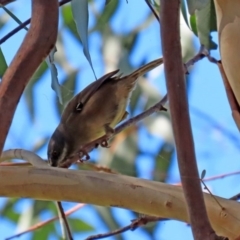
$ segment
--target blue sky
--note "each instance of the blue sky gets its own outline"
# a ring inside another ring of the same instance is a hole
[[[220,74],[216,66],[204,59],[196,64],[190,72],[190,84],[188,95],[192,126],[199,171],[206,170],[206,177],[237,171],[240,167],[239,154],[239,134],[232,117]],[[59,119],[55,109],[55,95],[50,86],[50,73],[48,72],[37,84],[34,90],[36,101],[35,107],[36,111],[36,117],[33,124],[30,119],[24,97],[22,98],[17,109],[5,148],[18,148],[31,149],[39,141],[53,132],[58,123]],[[144,1],[132,0],[130,1],[121,1],[121,5],[112,20],[111,25],[116,33],[128,33],[133,28],[144,20],[149,12]],[[141,33],[130,59],[133,65],[138,66],[143,60],[150,61],[161,56],[160,36],[158,24],[156,21]],[[81,49],[69,32],[66,31],[64,41],[65,49],[68,59],[74,67],[83,69],[79,75],[77,90],[79,91],[92,81],[94,81],[94,77]],[[160,224],[155,234],[156,239],[166,240],[179,239],[192,240],[191,230],[186,224],[176,221],[167,221]],[[240,180],[238,175],[214,181],[206,182],[212,193],[227,198],[239,192],[239,186],[235,183]],[[99,49],[101,42],[99,34],[91,34],[89,41],[90,51],[97,76],[102,76],[104,70]],[[106,232],[107,229],[98,217],[94,209],[88,205],[73,215],[90,223],[96,228],[98,233]],[[25,34],[24,29],[7,41],[1,47],[8,63],[12,60]],[[23,21],[30,15],[29,1],[21,0],[9,5],[10,9],[13,8],[17,17]],[[153,162],[147,158],[139,160],[139,173],[141,177],[147,178],[153,167]],[[129,223],[133,216],[129,211],[120,209],[113,209],[114,215],[119,216],[118,221],[123,226]],[[7,237],[15,232],[16,226],[0,217],[0,232]],[[176,155],[169,171],[168,182],[175,183],[180,181]],[[123,233],[124,239],[133,239],[146,240],[150,238],[139,229],[133,232]],[[160,93],[164,94],[166,90],[163,73],[160,78],[151,79]],[[11,20],[0,31],[1,38],[18,24]],[[24,200],[19,203],[17,208],[20,212],[28,208],[31,201]],[[65,73],[59,68],[59,78],[60,82],[64,79]],[[194,46],[198,52],[199,43],[197,38],[193,37]],[[219,51],[211,51],[214,57],[219,58]],[[41,157],[46,158],[46,147],[41,152]],[[65,210],[69,208],[75,204],[64,203]],[[104,6],[100,1],[96,1],[99,9]],[[22,239],[30,239],[30,234],[18,238]],[[46,213],[40,219],[46,219],[51,216]],[[90,27],[94,22],[94,18],[90,15]],[[213,32],[213,39],[217,43],[217,34]],[[143,139],[141,145],[147,145],[147,140]],[[163,140],[155,138],[156,145]],[[81,235],[80,239],[86,238],[89,234]],[[234,139],[224,133],[230,132]],[[4,13],[1,8],[0,14]]]

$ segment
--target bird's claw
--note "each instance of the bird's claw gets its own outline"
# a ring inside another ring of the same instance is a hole
[[[78,157],[79,157],[78,161],[82,163],[85,161],[87,161],[91,158],[90,157],[87,151],[83,148],[79,150],[81,151],[78,152]],[[85,156],[85,159],[82,158]]]
[[[107,139],[104,139],[102,140],[100,145],[105,148],[109,148],[110,147],[108,142]]]

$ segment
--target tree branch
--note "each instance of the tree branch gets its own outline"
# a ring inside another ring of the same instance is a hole
[[[154,222],[166,220],[166,219],[161,218],[157,217],[147,216],[143,216],[136,219],[132,220],[131,224],[128,225],[124,227],[112,231],[107,233],[94,235],[90,236],[84,240],[94,240],[106,238],[112,236],[119,235],[117,234],[123,233],[130,230],[133,231],[138,228],[151,222]]]
[[[190,222],[183,193],[181,187],[171,185],[162,183],[115,174],[102,173],[89,171],[79,171],[59,168],[9,167],[0,167],[0,196],[11,197],[24,197],[42,200],[55,201],[64,201],[81,202],[108,207],[118,207],[132,210],[139,213],[152,216],[174,219],[186,222]],[[238,202],[232,201],[218,197],[213,198],[208,194],[204,193],[204,198],[211,223],[217,233],[222,235],[226,235],[231,239],[235,239],[239,236],[240,222],[240,206]],[[220,208],[215,199],[223,206],[224,210]]]
[[[58,25],[58,0],[47,1],[37,0],[32,0],[32,19],[30,28],[22,44],[12,62],[4,75],[0,84],[0,122],[1,120],[0,129],[0,154],[1,154],[16,108],[23,91],[29,80],[40,64],[54,46],[57,37]]]
[[[198,240],[207,239],[217,239],[208,219],[207,213],[203,198],[203,194],[201,188],[196,161],[193,138],[191,128],[186,91],[183,66],[181,53],[180,34],[180,1],[172,0],[161,0],[160,18],[162,23],[161,30],[163,55],[164,57],[164,66],[169,102],[171,116],[173,128],[174,137],[176,145],[177,155],[183,189],[186,200],[192,228],[194,239]]]

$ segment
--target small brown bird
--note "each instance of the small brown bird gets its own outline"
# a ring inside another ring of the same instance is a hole
[[[59,166],[77,153],[81,147],[99,138],[112,131],[115,126],[127,116],[126,107],[132,92],[135,86],[137,78],[142,75],[163,63],[163,59],[161,58],[149,63],[130,74],[123,77],[114,75],[120,70],[116,70],[105,75],[92,83],[70,100],[63,112],[60,123],[51,137],[48,147],[48,159],[51,166]]]

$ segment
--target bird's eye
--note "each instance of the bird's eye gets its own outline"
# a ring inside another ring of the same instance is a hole
[[[52,154],[52,158],[57,158],[58,156],[58,152],[57,151],[53,151]]]
[[[80,102],[76,105],[76,110],[77,112],[81,112],[83,108],[83,104],[84,103]]]

